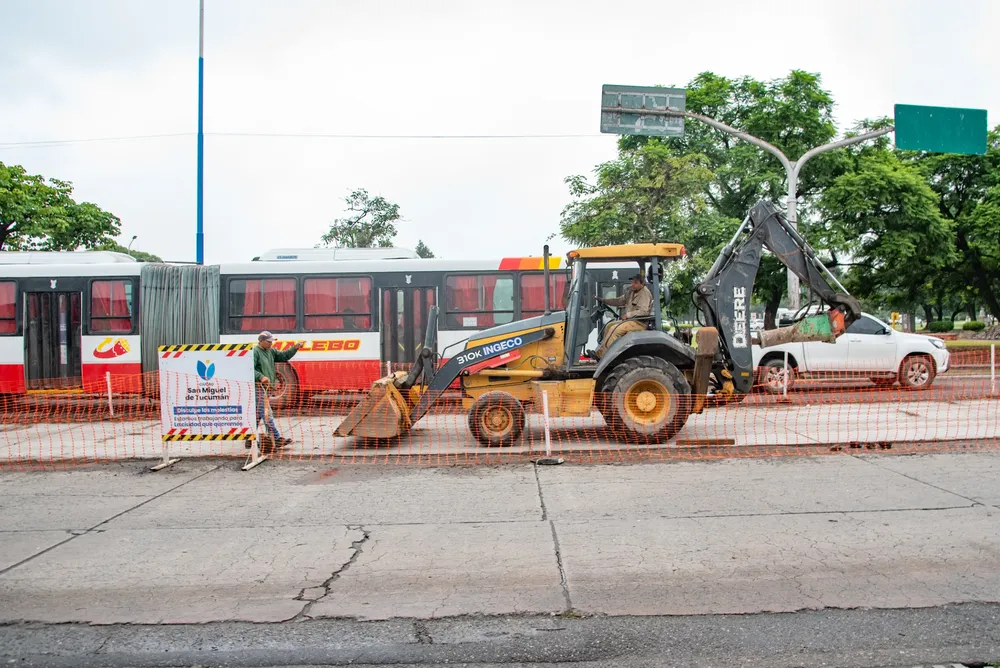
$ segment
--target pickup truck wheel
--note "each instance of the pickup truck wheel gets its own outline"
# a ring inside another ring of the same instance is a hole
[[[664,442],[676,435],[684,425],[691,410],[690,385],[678,369],[661,358],[650,356],[640,356],[625,360],[612,370],[602,385],[603,394],[600,404],[603,416],[617,437],[628,442]]]
[[[523,407],[519,401],[509,393],[496,391],[484,394],[475,402],[468,416],[468,424],[471,432],[482,445],[489,447],[502,447],[512,445],[521,434],[525,424],[525,415]]]
[[[935,365],[931,358],[921,355],[914,355],[904,359],[900,367],[899,380],[902,387],[911,390],[921,390],[928,389],[933,382],[936,375]]]
[[[784,357],[769,359],[758,367],[758,382],[763,388],[767,392],[771,394],[783,394],[786,375],[784,365]],[[796,370],[794,366],[789,362],[787,377],[788,387],[789,391],[794,386]]]

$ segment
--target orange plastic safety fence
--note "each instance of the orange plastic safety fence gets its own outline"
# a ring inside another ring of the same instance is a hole
[[[873,450],[896,452],[938,452],[971,449],[1000,449],[1000,404],[990,366],[953,366],[946,372],[931,365],[885,370],[876,359],[869,368],[835,369],[813,376],[797,370],[773,367],[761,373],[753,393],[724,401],[710,397],[703,412],[688,415],[697,398],[674,395],[666,402],[652,392],[598,394],[590,410],[573,412],[572,402],[552,395],[548,421],[532,390],[513,406],[505,399],[481,404],[471,417],[502,433],[510,419],[516,432],[524,409],[522,429],[492,445],[476,439],[457,384],[411,427],[402,424],[400,436],[378,442],[334,435],[334,431],[380,373],[372,365],[359,363],[356,370],[339,363],[327,373],[315,366],[275,387],[271,401],[280,435],[292,441],[269,455],[280,461],[326,461],[391,464],[485,464],[534,459],[547,454],[578,462],[773,456]],[[52,393],[0,396],[3,426],[0,444],[0,469],[65,467],[124,460],[161,458],[164,449],[158,374],[112,377],[110,390],[57,394]],[[171,457],[247,457],[246,442],[238,440],[169,441],[166,446]],[[169,393],[187,393],[199,379],[178,374],[167,383]],[[246,398],[253,387],[236,383],[228,387],[234,404]],[[323,382],[306,382],[310,376]]]

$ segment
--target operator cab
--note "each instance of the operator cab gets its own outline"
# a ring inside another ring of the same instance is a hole
[[[568,290],[565,349],[567,365],[574,369],[594,365],[593,361],[580,364],[587,346],[596,347],[595,341],[599,343],[603,329],[611,321],[619,318],[619,310],[597,301],[597,297],[607,298],[620,296],[619,288],[628,283],[628,276],[637,272],[644,277],[646,286],[654,296],[654,304],[659,302],[659,308],[654,307],[650,315],[641,319],[648,330],[662,331],[662,313],[670,298],[669,289],[663,279],[665,264],[682,258],[687,254],[682,244],[630,244],[574,250],[567,255],[572,278]],[[598,282],[593,272],[587,270],[595,265],[607,268],[611,265],[621,266],[618,282],[606,283]]]

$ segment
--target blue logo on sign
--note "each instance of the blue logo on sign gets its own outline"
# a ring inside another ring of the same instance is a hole
[[[214,376],[215,370],[215,366],[213,362],[209,361],[199,361],[197,363],[197,374],[204,380],[209,380]]]

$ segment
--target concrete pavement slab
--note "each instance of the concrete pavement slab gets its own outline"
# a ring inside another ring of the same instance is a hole
[[[267,530],[231,529],[102,531],[84,535],[0,576],[0,621],[86,622],[99,624],[122,623],[197,623],[222,620],[273,622],[294,618],[308,603],[297,598],[305,588],[319,587],[354,557],[353,542],[363,539],[363,531],[333,526],[322,529],[272,528]]]
[[[1000,602],[1000,512],[979,506],[960,509],[874,513],[636,520],[632,521],[555,522],[574,609],[612,615],[740,614],[758,612],[789,612],[803,609],[871,607],[885,608],[924,607],[962,601]]]
[[[541,508],[532,464],[521,464],[498,468],[385,468],[330,466],[263,466],[249,473],[225,466],[214,474],[190,483],[167,496],[116,519],[108,528],[143,528],[285,526],[313,526],[430,523],[495,522],[541,519]]]
[[[712,515],[740,515],[851,511],[866,511],[969,506],[973,503],[955,495],[876,467],[849,455],[835,455],[823,457],[778,457],[766,459],[672,462],[659,465],[631,466],[584,465],[538,468],[548,518],[559,520],[577,520],[587,518],[646,518]]]
[[[0,502],[0,531],[23,530],[51,530],[82,531],[95,526],[148,500],[152,496],[97,496],[86,499],[84,503],[79,496],[48,496],[42,503],[40,495],[24,495],[14,494],[4,496]]]
[[[458,615],[524,614],[564,611],[566,606],[549,523],[536,521],[499,524],[465,524],[374,527],[359,559],[337,581],[328,595],[313,606],[309,614],[314,617],[355,617],[363,619],[384,619],[396,617],[432,618]]]
[[[103,467],[69,471],[37,472],[0,476],[0,531],[21,530],[54,530],[79,531],[86,530],[216,468],[217,464],[197,462],[183,469],[174,469],[161,476],[153,475],[145,468],[134,463],[124,464],[108,464]]]
[[[73,536],[68,531],[49,531],[0,531],[0,571],[4,570]]]
[[[873,457],[864,459],[873,465],[941,488],[981,503],[1000,507],[1000,453],[955,453],[943,454],[911,455],[903,457],[883,458]]]

